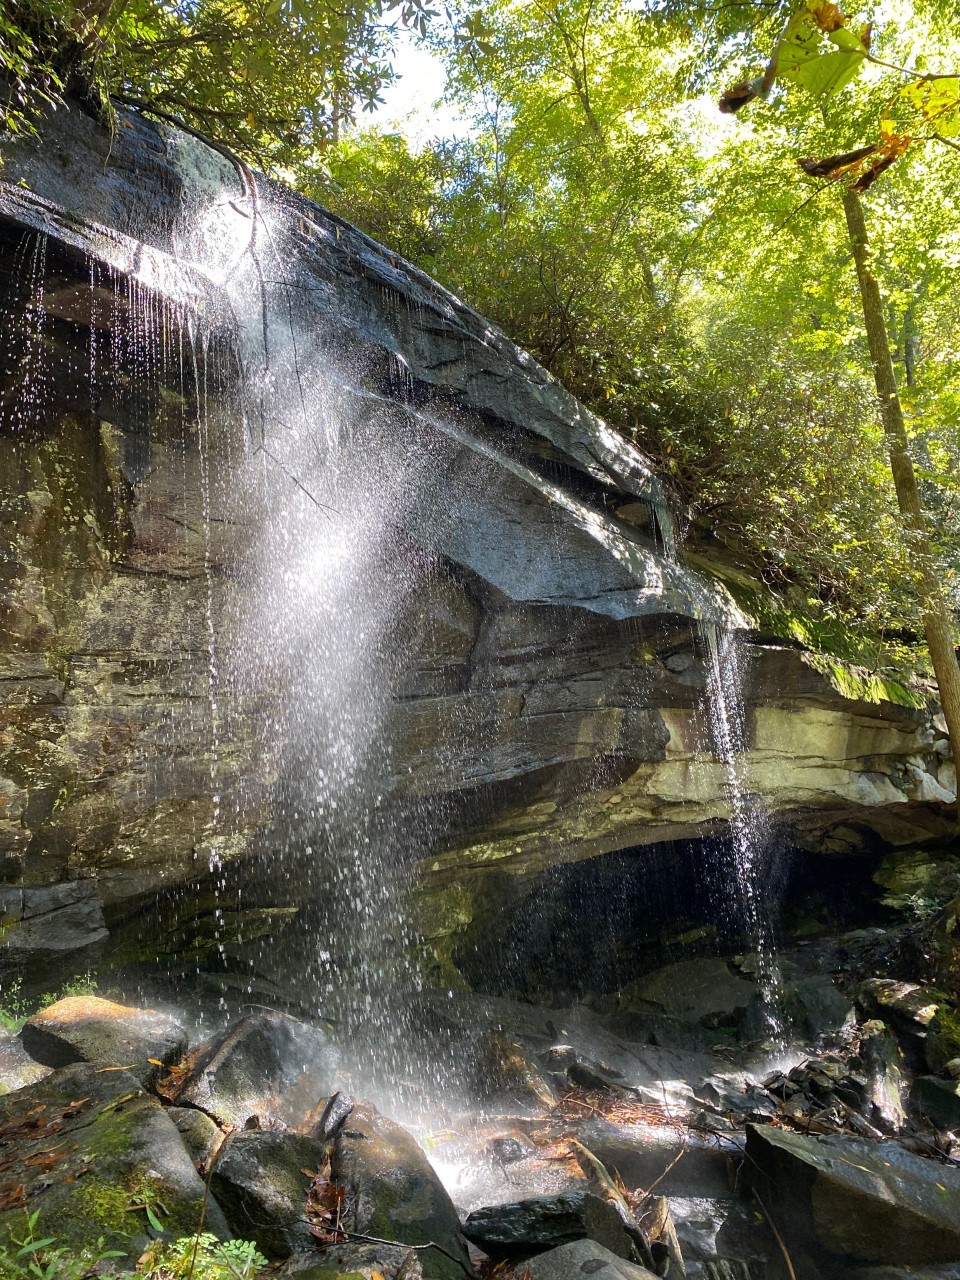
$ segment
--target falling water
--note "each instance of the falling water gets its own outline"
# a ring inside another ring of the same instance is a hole
[[[706,623],[700,625],[706,653],[707,705],[713,750],[723,770],[725,798],[729,807],[729,891],[723,894],[724,907],[738,933],[746,939],[753,953],[767,1037],[777,1043],[783,1038],[778,1004],[779,972],[775,954],[773,922],[765,881],[770,827],[761,801],[749,788],[746,766],[748,741],[745,718],[744,677],[744,650],[737,633]]]

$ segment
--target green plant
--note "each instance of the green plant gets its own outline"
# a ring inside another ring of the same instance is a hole
[[[93,971],[88,971],[65,983],[56,992],[45,992],[39,998],[37,1006],[38,1010],[45,1009],[63,999],[71,997],[79,997],[96,995],[98,990],[96,978]]]
[[[125,1257],[125,1252],[106,1248],[102,1237],[94,1248],[80,1251],[57,1245],[55,1237],[44,1237],[38,1234],[39,1210],[28,1216],[20,1228],[8,1227],[8,1240],[0,1244],[0,1280],[83,1280],[97,1270],[101,1263]]]
[[[43,993],[35,1000],[28,1000],[22,994],[22,978],[18,976],[9,980],[0,990],[0,1029],[12,1033],[17,1032],[32,1014],[50,1006],[65,998],[95,995],[98,991],[96,977],[91,970],[63,984],[57,991]]]
[[[135,1275],[138,1280],[251,1280],[267,1262],[253,1242],[240,1240],[222,1242],[209,1232],[190,1237],[184,1237],[171,1244],[158,1243],[142,1257]]]
[[[4,1031],[12,1033],[18,1031],[29,1016],[31,1011],[29,1004],[22,996],[22,980],[19,976],[10,980],[0,992],[0,1026]]]

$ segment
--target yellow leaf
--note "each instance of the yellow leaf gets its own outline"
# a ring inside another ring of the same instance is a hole
[[[917,80],[902,89],[902,95],[922,116],[925,122],[933,125],[937,132],[945,136],[951,136],[960,132],[960,78],[951,76],[927,80]]]
[[[252,111],[247,114],[246,121],[247,125],[252,128],[256,128],[257,124],[256,117]]]

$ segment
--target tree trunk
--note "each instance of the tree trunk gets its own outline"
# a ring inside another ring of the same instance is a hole
[[[858,192],[847,189],[842,200],[856,268],[879,405],[898,502],[910,546],[917,560],[922,621],[953,753],[955,767],[960,771],[960,670],[953,641],[950,611],[934,564],[895,377],[880,288],[871,268],[867,231]]]

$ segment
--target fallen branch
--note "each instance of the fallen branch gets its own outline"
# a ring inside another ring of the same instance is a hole
[[[771,1229],[779,1246],[787,1267],[790,1280],[797,1280],[796,1272],[784,1239],[780,1231],[756,1189],[752,1187],[752,1192],[761,1210],[764,1217]]]

